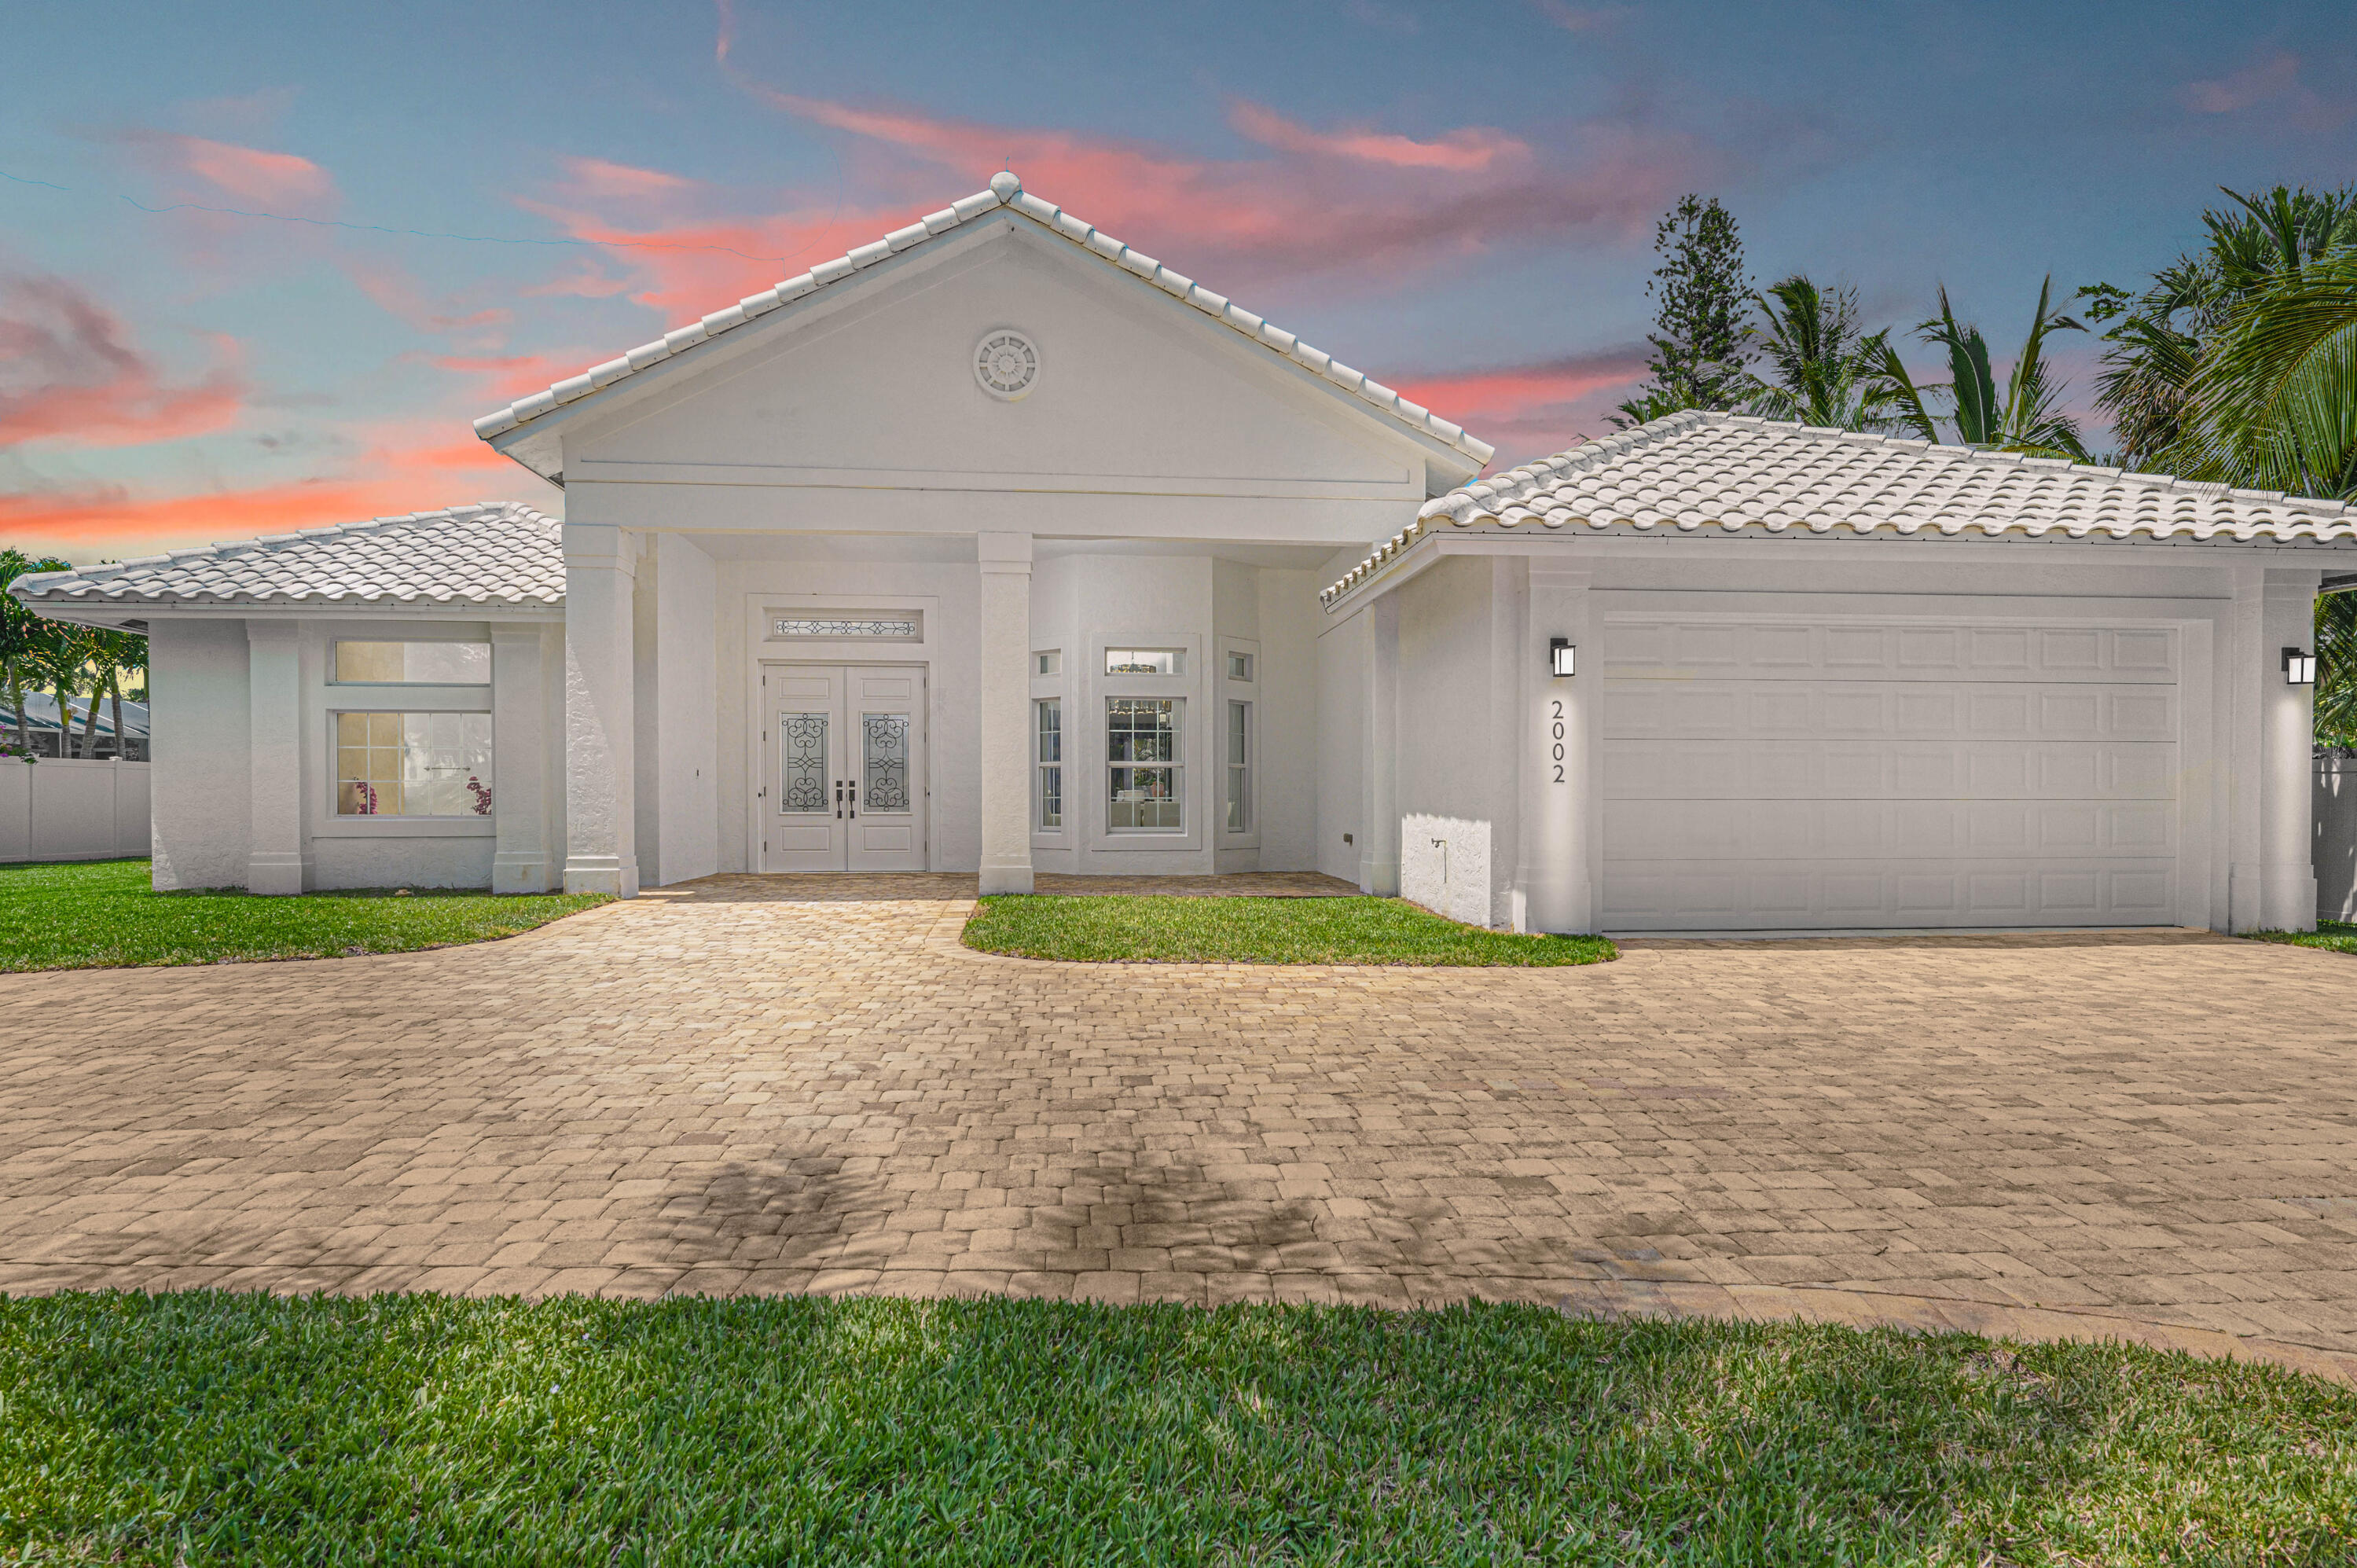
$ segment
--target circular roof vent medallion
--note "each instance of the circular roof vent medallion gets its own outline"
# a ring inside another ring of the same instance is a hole
[[[974,373],[981,386],[993,396],[1010,403],[1026,395],[1035,385],[1040,366],[1037,347],[1026,335],[1011,330],[993,330],[983,337],[974,349]]]

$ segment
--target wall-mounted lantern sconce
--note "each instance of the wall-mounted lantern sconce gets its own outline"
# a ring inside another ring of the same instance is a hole
[[[1551,672],[1554,677],[1572,677],[1576,671],[1576,648],[1566,638],[1555,637],[1550,639],[1549,648]]]
[[[2282,662],[2287,684],[2297,686],[2316,684],[2318,656],[2296,648],[2287,647],[2282,651]]]

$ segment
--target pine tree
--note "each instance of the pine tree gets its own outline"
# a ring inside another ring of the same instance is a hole
[[[1654,352],[1648,362],[1650,380],[1611,421],[1621,428],[1681,409],[1733,409],[1755,388],[1743,365],[1749,352],[1746,331],[1750,287],[1737,225],[1717,199],[1688,194],[1658,223],[1654,249],[1664,259],[1648,285],[1648,294],[1657,301],[1656,331],[1648,337]]]

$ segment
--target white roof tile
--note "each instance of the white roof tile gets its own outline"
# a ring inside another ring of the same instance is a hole
[[[1021,215],[1052,234],[1156,284],[1233,330],[1304,365],[1404,424],[1486,465],[1495,448],[1396,395],[1240,307],[1023,189],[1016,176],[1002,172],[982,191],[766,292],[679,328],[591,371],[569,379],[472,422],[478,436],[490,441],[594,390],[601,390],[786,303],[856,274],[859,270],[1000,209]]]
[[[561,607],[565,579],[558,523],[528,506],[513,502],[483,502],[436,511],[375,519],[59,572],[21,575],[9,585],[16,597],[33,607],[111,603],[156,605],[343,603]]]
[[[2357,544],[2357,510],[2340,503],[2103,467],[1692,410],[1674,414],[1462,487],[1425,503],[1415,521],[1320,595],[1329,606],[1438,526],[1555,530],[1835,532],[1896,537],[1927,533],[2117,539],[2139,536],[2211,541]]]

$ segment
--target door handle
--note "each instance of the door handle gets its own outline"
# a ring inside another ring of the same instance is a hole
[[[843,798],[844,792],[843,780],[837,779],[834,785],[835,809],[834,814],[839,821],[843,816]]]
[[[856,778],[848,781],[849,815],[852,820],[856,820],[857,813],[857,797],[858,782]]]

